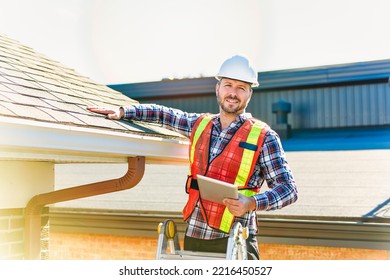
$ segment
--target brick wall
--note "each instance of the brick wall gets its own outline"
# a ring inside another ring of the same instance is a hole
[[[345,248],[335,247],[315,246],[289,245],[281,244],[260,244],[260,249],[263,259],[274,260],[390,260],[390,251],[386,250],[358,249],[360,248]]]
[[[157,238],[135,237],[111,235],[89,234],[76,233],[52,232],[50,233],[50,241],[49,245],[50,251],[49,259],[60,260],[111,260],[134,259],[146,260],[155,258],[155,251],[157,244]]]
[[[157,243],[157,238],[136,237],[108,235],[56,232],[50,232],[50,259],[55,260],[114,260],[130,259],[137,260],[150,260],[155,259],[155,255]],[[390,251],[384,250],[375,250],[365,249],[310,246],[289,245],[277,244],[259,244],[260,253],[263,260],[343,260],[386,260],[390,259]]]
[[[49,259],[49,248],[50,232],[49,213],[49,209],[50,208],[46,207],[42,209],[41,224],[41,239],[40,241],[41,245],[41,249],[40,256],[42,260],[46,260]]]
[[[12,209],[0,209],[0,260],[21,260],[25,259],[24,243],[25,213],[24,208],[16,208]],[[44,208],[42,212],[41,229],[41,259],[49,259],[49,236],[50,230],[48,221],[49,217],[49,213],[48,208]]]
[[[5,260],[13,260],[24,259],[24,209],[18,209],[0,209],[0,259]]]

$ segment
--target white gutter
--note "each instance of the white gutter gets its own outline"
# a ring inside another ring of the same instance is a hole
[[[160,137],[145,136],[93,128],[72,126],[23,119],[4,117],[0,117],[0,159],[46,160],[58,163],[67,162],[96,162],[100,163],[109,162],[117,162],[126,163],[128,157],[139,156],[145,156],[147,163],[180,164],[188,164],[188,141],[176,139],[168,139]]]

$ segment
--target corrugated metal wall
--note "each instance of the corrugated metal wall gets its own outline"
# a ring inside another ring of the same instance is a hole
[[[348,127],[377,126],[390,125],[390,89],[388,81],[390,73],[390,60],[304,69],[277,71],[259,73],[261,85],[254,93],[247,110],[254,116],[272,125],[276,123],[276,116],[272,112],[272,104],[280,99],[290,102],[292,106],[292,110],[288,117],[288,121],[293,129],[343,128]],[[118,90],[142,103],[154,103],[169,106],[190,112],[209,112],[214,113],[218,112],[218,108],[215,95],[215,78],[209,78],[182,80],[167,82],[163,81],[155,83],[115,85],[110,87]]]

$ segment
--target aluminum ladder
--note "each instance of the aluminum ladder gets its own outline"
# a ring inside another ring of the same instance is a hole
[[[248,236],[248,228],[243,226],[238,222],[234,223],[230,232],[228,240],[226,253],[198,252],[183,250],[180,247],[178,232],[176,225],[173,220],[168,219],[158,225],[158,240],[156,256],[156,260],[208,260],[215,259],[238,260],[247,260],[248,256],[247,255],[246,240]]]

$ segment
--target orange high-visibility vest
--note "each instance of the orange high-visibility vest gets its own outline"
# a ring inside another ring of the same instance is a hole
[[[183,214],[185,221],[189,218],[199,200],[202,215],[209,226],[224,232],[229,232],[235,218],[225,206],[201,198],[197,187],[196,178],[197,174],[203,175],[230,183],[238,186],[240,193],[248,196],[252,196],[260,191],[260,187],[256,188],[250,188],[247,186],[257,161],[263,145],[265,135],[268,130],[268,126],[264,123],[258,120],[251,118],[246,120],[242,126],[238,129],[222,152],[209,163],[209,152],[212,124],[212,116],[208,115],[204,115],[198,119],[194,126],[191,136],[191,144],[189,148],[190,166],[189,176],[187,181],[186,190],[189,195],[187,203],[183,210]]]

